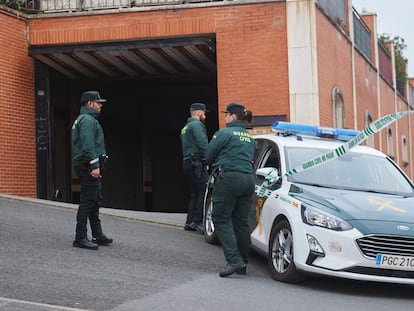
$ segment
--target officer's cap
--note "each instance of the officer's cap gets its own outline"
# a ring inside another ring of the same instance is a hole
[[[81,103],[83,103],[89,101],[95,101],[101,103],[102,103],[106,102],[106,99],[102,99],[100,96],[99,92],[95,91],[86,91],[81,94]]]
[[[229,105],[228,103],[226,110],[221,112],[226,113],[237,114],[244,113],[245,109],[246,108],[242,105],[238,103],[230,103]]]
[[[201,110],[207,112],[209,112],[206,108],[205,104],[201,103],[192,103],[190,107],[190,111]]]

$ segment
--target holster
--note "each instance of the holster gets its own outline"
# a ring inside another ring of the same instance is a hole
[[[213,175],[216,178],[222,179],[224,175],[224,167],[220,165],[221,166],[219,166],[214,170]]]
[[[201,160],[195,160],[191,159],[191,164],[194,170],[196,177],[200,179],[202,176],[202,172],[204,168],[204,166]]]
[[[109,159],[110,158],[106,155],[103,155],[99,156],[100,172],[100,173],[102,176],[104,172],[108,161]]]

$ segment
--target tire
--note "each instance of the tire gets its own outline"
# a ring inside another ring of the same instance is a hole
[[[272,278],[278,281],[289,283],[296,283],[301,282],[305,277],[298,272],[294,263],[293,240],[292,231],[289,222],[286,220],[282,220],[276,224],[272,231],[269,243],[268,260],[268,264],[272,274]]]
[[[210,177],[207,186],[204,198],[203,215],[203,219],[204,235],[205,239],[208,243],[218,245],[220,244],[218,238],[215,233],[214,230],[214,224],[212,218],[213,203],[212,200],[212,194],[214,187],[214,182],[213,177]]]

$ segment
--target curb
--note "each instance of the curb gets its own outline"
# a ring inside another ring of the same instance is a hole
[[[177,213],[155,212],[138,211],[107,208],[104,207],[100,209],[100,214],[105,215],[118,217],[130,220],[140,221],[145,222],[165,225],[175,227],[183,228],[185,223],[186,215],[185,213]],[[11,200],[27,202],[50,206],[53,207],[70,209],[76,211],[79,205],[75,204],[54,201],[41,199],[25,197],[4,194],[0,194],[0,198],[3,198]]]

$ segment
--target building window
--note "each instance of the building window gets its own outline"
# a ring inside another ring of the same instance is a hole
[[[367,110],[365,114],[365,127],[368,127],[373,121],[372,114]],[[374,136],[375,135],[372,135],[368,137],[366,141],[367,146],[373,147],[373,148],[375,147]]]
[[[402,156],[403,166],[405,167],[409,165],[408,157],[407,140],[404,134],[402,137]]]
[[[339,128],[344,128],[345,126],[345,120],[344,103],[342,91],[337,87],[334,87],[332,91],[332,97],[333,113],[333,117],[334,127]]]
[[[388,127],[387,132],[387,152],[388,156],[394,159],[393,146],[393,140],[392,131],[390,127]]]

